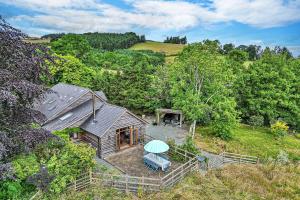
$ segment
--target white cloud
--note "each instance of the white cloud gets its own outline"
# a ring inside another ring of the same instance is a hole
[[[200,26],[206,26],[221,22],[238,22],[261,28],[265,28],[281,26],[298,21],[300,20],[300,0],[293,0],[289,1],[279,0],[212,0],[208,7],[200,3],[193,3],[179,0],[175,1],[151,0],[123,0],[132,8],[125,10],[100,1],[92,0],[16,0],[8,1],[4,0],[0,0],[0,2],[36,11],[32,16],[26,15],[17,16],[11,20],[19,20],[30,23],[39,28],[43,28],[47,27],[57,30],[67,32],[90,32],[97,31],[101,32],[106,31],[126,31],[131,30],[137,27],[143,28],[167,30],[182,30],[193,27]]]

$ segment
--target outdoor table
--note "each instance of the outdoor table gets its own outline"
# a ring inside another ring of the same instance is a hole
[[[144,159],[151,161],[157,165],[163,170],[161,171],[165,171],[170,165],[171,167],[171,162],[166,159],[152,153],[147,153],[149,154],[144,155]]]

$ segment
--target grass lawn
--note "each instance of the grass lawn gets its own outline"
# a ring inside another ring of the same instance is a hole
[[[166,57],[166,63],[170,63],[174,61],[174,59],[179,52],[181,52],[185,45],[181,44],[176,44],[166,43],[151,41],[147,41],[144,43],[140,43],[136,44],[129,49],[134,50],[151,50],[155,52],[158,52],[165,53]]]
[[[300,193],[299,183],[300,179],[300,167],[295,165],[285,166],[278,166],[274,167],[269,165],[229,165],[221,169],[210,171],[206,176],[202,176],[196,173],[189,176],[173,188],[165,191],[150,195],[143,199],[158,199],[203,200],[209,199],[212,200],[227,199],[238,200],[268,199],[272,200],[287,199],[300,199]]]
[[[251,200],[266,199],[270,200],[293,199],[300,199],[300,190],[299,186],[300,178],[300,166],[294,165],[283,166],[265,165],[228,165],[221,169],[211,171],[205,176],[203,176],[198,173],[193,173],[188,176],[182,181],[175,185],[175,186],[160,192],[155,192],[148,194],[141,191],[135,195],[122,193],[113,189],[103,188],[101,186],[89,187],[86,190],[62,194],[59,199],[69,200],[94,199],[135,200],[218,200],[222,199],[233,200]]]
[[[233,130],[233,138],[228,141],[224,141],[218,138],[211,136],[210,131],[208,127],[198,127],[196,131],[196,139],[195,139],[197,146],[205,150],[216,153],[220,153],[223,151],[242,154],[257,156],[264,159],[270,157],[270,156],[274,157],[282,150],[288,153],[290,159],[300,161],[300,140],[293,136],[289,135],[279,139],[274,138],[269,132],[268,128],[257,128],[253,129],[252,127],[245,125],[241,125]]]

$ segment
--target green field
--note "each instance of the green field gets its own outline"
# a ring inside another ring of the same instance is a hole
[[[34,38],[28,38],[23,40],[26,42],[27,42],[35,44],[50,43],[50,39],[46,39]]]
[[[298,139],[292,135],[288,135],[282,138],[277,139],[272,136],[267,128],[257,128],[253,129],[252,127],[245,125],[241,125],[233,130],[233,136],[232,140],[226,141],[214,137],[210,135],[210,131],[208,127],[198,127],[196,135],[196,144],[201,148],[211,152],[220,153],[223,151],[242,154],[257,156],[261,158],[265,159],[269,157],[275,157],[282,150],[289,154],[289,158],[293,160],[300,160],[300,139]]]
[[[129,49],[136,50],[151,50],[155,52],[160,52],[165,54],[166,56],[166,62],[168,63],[172,62],[178,53],[180,53],[185,46],[186,45],[180,44],[176,44],[166,43],[151,41],[147,41],[144,43],[140,43],[136,44]]]

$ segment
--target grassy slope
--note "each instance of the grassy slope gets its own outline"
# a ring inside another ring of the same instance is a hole
[[[233,139],[228,141],[224,141],[217,138],[213,137],[209,134],[209,128],[205,127],[200,127],[197,129],[196,140],[197,145],[202,148],[209,151],[219,153],[225,150],[226,151],[230,152],[257,156],[261,158],[267,158],[270,156],[274,157],[278,154],[280,150],[286,151],[289,155],[291,159],[296,160],[300,160],[300,139],[298,139],[293,136],[288,135],[281,139],[276,139],[270,134],[268,129],[264,128],[256,128],[254,129],[250,127],[245,125],[241,125],[233,130]]]
[[[35,39],[29,38],[28,38],[23,41],[31,43],[36,44],[50,43],[50,39],[37,39],[33,38]]]
[[[205,177],[197,173],[190,175],[174,187],[161,192],[152,193],[147,195],[142,192],[138,192],[137,196],[123,194],[112,189],[105,189],[100,186],[95,187],[91,187],[87,190],[62,195],[59,199],[69,200],[90,199],[97,199],[142,200],[160,200],[164,199],[169,200],[218,200],[222,199],[239,200],[268,199],[272,200],[287,199],[299,199],[300,195],[300,188],[298,183],[300,182],[300,166],[293,165],[285,166],[275,166],[270,164],[268,165],[229,165],[224,167],[223,169],[210,171]]]
[[[178,53],[181,52],[185,45],[179,44],[174,44],[158,42],[151,41],[147,41],[144,43],[140,43],[136,44],[129,49],[136,50],[151,50],[155,52],[158,52],[165,53],[166,57],[166,62],[168,63],[172,62]]]

